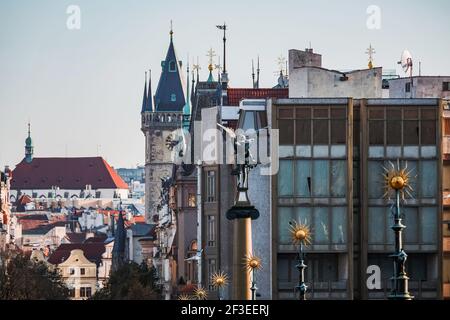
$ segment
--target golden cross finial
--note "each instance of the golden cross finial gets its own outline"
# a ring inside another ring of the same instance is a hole
[[[200,69],[201,71],[201,65],[200,67],[198,56],[197,58],[197,64],[195,64],[193,63],[192,69],[197,71],[197,73]]]
[[[214,50],[211,48],[210,48],[207,53],[207,57],[209,58],[209,65],[213,65],[214,63],[213,59],[216,55]]]
[[[369,58],[369,68],[371,69],[373,66],[373,56],[376,52],[372,46],[371,47],[371,43],[368,49],[367,49],[365,53],[368,54]]]

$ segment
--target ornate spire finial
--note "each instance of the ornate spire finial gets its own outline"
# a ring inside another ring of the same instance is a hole
[[[32,136],[31,135],[30,122],[28,122],[28,137]]]
[[[170,38],[171,42],[173,38],[173,24],[171,19],[170,21]]]
[[[376,52],[372,46],[371,47],[371,43],[368,49],[367,49],[365,53],[368,54],[369,58],[368,66],[370,70],[371,69],[373,68],[373,56]]]

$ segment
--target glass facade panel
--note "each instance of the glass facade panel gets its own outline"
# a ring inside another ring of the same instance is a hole
[[[332,210],[332,243],[335,244],[342,244],[346,243],[347,230],[346,207],[334,207]]]
[[[422,161],[420,165],[420,176],[421,180],[420,181],[421,197],[437,197],[437,174],[436,161]]]
[[[293,215],[293,208],[287,207],[279,207],[278,210],[278,230],[279,240],[280,244],[291,244],[291,241],[289,231],[289,221],[290,221],[294,218]]]
[[[437,244],[437,208],[433,207],[422,207],[421,210],[420,219],[422,242],[429,244]]]
[[[384,235],[384,230],[386,229],[385,222],[385,208],[379,207],[370,207],[368,211],[368,240],[370,244],[382,244],[385,242]]]
[[[314,225],[313,229],[314,233],[313,242],[315,244],[328,244],[330,239],[329,230],[328,212],[328,208],[324,207],[316,207],[313,214],[314,218]]]
[[[418,212],[417,208],[413,207],[404,207],[402,208],[404,216],[403,224],[407,226],[404,230],[404,239],[405,243],[416,243],[419,241],[418,232]]]
[[[296,160],[296,167],[295,172],[296,170],[295,181],[295,187],[297,196],[304,197],[311,197],[311,160]]]
[[[278,192],[280,196],[288,196],[293,195],[293,161],[289,160],[280,160],[280,164],[278,175]]]
[[[346,184],[347,174],[346,165],[346,161],[342,160],[335,160],[331,162],[331,197],[345,197],[346,193]]]
[[[369,161],[368,166],[368,190],[369,198],[374,199],[379,199],[382,197],[383,193],[383,187],[382,183],[383,179],[383,162],[381,161]]]
[[[313,196],[318,197],[325,197],[329,196],[329,160],[314,160],[313,163],[313,179],[312,183],[313,187]]]

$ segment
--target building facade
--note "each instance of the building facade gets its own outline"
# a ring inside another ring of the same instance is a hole
[[[393,252],[393,233],[390,227],[392,223],[389,200],[383,198],[383,168],[398,163],[411,169],[412,194],[404,205],[404,221],[407,227],[404,237],[404,247],[409,256],[407,266],[410,279],[410,290],[417,299],[438,298],[442,297],[441,286],[442,271],[441,262],[441,228],[440,224],[442,196],[441,177],[441,117],[442,101],[435,99],[364,99],[358,100],[338,98],[334,99],[283,99],[273,100],[270,107],[272,127],[280,129],[280,165],[278,175],[273,177],[271,183],[272,192],[273,270],[273,299],[294,299],[293,289],[298,279],[298,272],[295,268],[296,260],[296,249],[290,242],[288,230],[290,220],[296,220],[310,225],[313,231],[313,242],[307,249],[307,280],[311,299],[384,299],[389,292],[392,260],[388,255]],[[379,266],[381,271],[381,289],[369,290],[366,285],[368,266]]]

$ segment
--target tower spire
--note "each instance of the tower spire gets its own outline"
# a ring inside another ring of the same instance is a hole
[[[147,102],[147,72],[145,72],[145,82],[144,86],[143,99],[141,112],[144,112],[148,110],[146,110]]]
[[[151,85],[151,69],[149,69],[148,74],[148,89],[146,107],[146,111],[151,112],[153,112],[153,101]]]
[[[170,36],[170,40],[172,43],[173,37],[173,24],[171,19],[170,22],[170,33],[169,31]]]
[[[33,155],[34,149],[32,140],[31,135],[30,122],[28,122],[28,136],[25,141],[25,160],[27,163],[31,163],[33,159]]]

